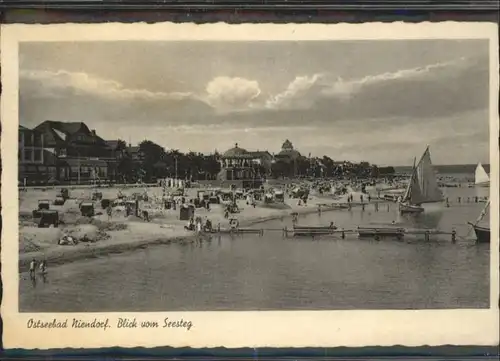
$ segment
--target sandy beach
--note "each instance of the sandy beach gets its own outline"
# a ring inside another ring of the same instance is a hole
[[[19,257],[20,270],[25,271],[33,258],[37,260],[45,259],[49,265],[57,265],[93,257],[99,257],[146,247],[155,244],[167,244],[173,242],[195,242],[203,236],[183,228],[188,222],[179,220],[179,210],[168,210],[142,203],[140,207],[148,210],[150,219],[149,223],[135,216],[126,217],[123,211],[114,210],[111,219],[101,207],[99,202],[95,202],[96,215],[91,218],[81,216],[78,206],[80,201],[90,199],[93,190],[89,188],[70,189],[70,198],[61,206],[50,204],[50,208],[58,211],[62,224],[57,228],[38,228],[33,222],[32,211],[37,208],[39,199],[53,201],[60,188],[46,189],[29,189],[25,192],[20,192]],[[306,205],[299,205],[297,199],[286,197],[284,202],[266,206],[259,204],[254,208],[243,200],[236,201],[241,212],[229,216],[238,219],[239,227],[247,227],[259,223],[292,215],[292,213],[305,214],[318,212],[318,205],[324,211],[337,209],[327,206],[346,201],[347,195],[335,199],[329,196],[310,195]],[[203,208],[196,208],[195,217],[201,217],[204,221],[208,216],[214,227],[229,228],[229,220],[224,218],[224,210],[222,204],[211,204],[210,211]],[[98,188],[104,199],[115,199],[118,193],[118,188]],[[142,187],[119,188],[124,196],[130,196],[135,193],[144,193],[146,189]],[[147,192],[149,197],[160,199],[162,192],[161,187],[148,187]],[[80,241],[74,245],[58,245],[59,241],[66,234]],[[185,199],[194,199],[201,188],[190,188],[185,191]]]

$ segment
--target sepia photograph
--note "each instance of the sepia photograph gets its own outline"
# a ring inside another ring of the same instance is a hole
[[[18,189],[1,189],[17,207],[3,204],[3,213],[17,212],[17,239],[2,240],[2,262],[9,258],[16,275],[16,312],[30,319],[20,327],[39,328],[195,328],[190,311],[332,311],[493,310],[498,315],[498,296],[492,297],[491,280],[498,282],[498,152],[490,142],[499,122],[491,100],[498,95],[497,69],[492,67],[492,40],[487,36],[425,36],[414,38],[310,37],[251,38],[247,33],[243,39],[207,37],[186,39],[84,38],[37,39],[31,35],[16,44],[18,53],[13,59],[17,88],[3,88],[14,102],[9,134],[2,134],[3,186],[7,177]],[[168,313],[184,316],[140,322],[136,317],[90,321],[57,314]],[[5,171],[6,138],[9,142],[9,154],[17,153],[17,168]],[[32,315],[53,315],[44,319]]]

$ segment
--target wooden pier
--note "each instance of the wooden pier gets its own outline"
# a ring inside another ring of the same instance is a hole
[[[349,229],[339,228],[335,226],[296,226],[289,229],[286,227],[281,229],[279,228],[266,229],[246,228],[218,228],[208,232],[206,231],[202,232],[206,234],[223,235],[238,235],[253,234],[262,237],[265,232],[281,232],[284,238],[293,237],[310,238],[323,237],[328,236],[333,237],[337,236],[344,240],[347,235],[355,235],[359,238],[363,239],[370,238],[377,240],[384,238],[389,238],[401,240],[407,235],[422,236],[428,242],[431,236],[442,235],[446,235],[451,236],[451,242],[456,242],[457,236],[456,231],[452,230],[451,232],[434,229],[422,229],[385,226],[363,227],[358,227]]]
[[[309,237],[313,238],[317,237],[339,235],[343,239],[345,239],[346,235],[356,235],[360,238],[372,238],[378,240],[382,238],[394,238],[399,240],[403,239],[405,235],[419,235],[424,236],[425,241],[429,241],[431,235],[447,235],[451,236],[451,241],[456,242],[457,235],[455,229],[450,232],[433,229],[423,229],[396,227],[385,226],[383,227],[359,227],[351,229],[346,229],[329,226],[325,227],[307,227],[295,226],[291,229],[283,228],[283,237]]]
[[[329,235],[334,234],[337,228],[337,227],[328,226],[324,227],[300,226],[295,226],[291,231],[293,236],[316,236]],[[288,232],[285,228],[285,232],[287,232],[288,234]]]
[[[232,235],[239,234],[256,234],[263,237],[264,231],[263,229],[243,228],[219,228],[205,233],[220,234],[234,234]]]

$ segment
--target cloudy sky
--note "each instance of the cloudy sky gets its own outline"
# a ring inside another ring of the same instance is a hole
[[[364,160],[379,164],[410,165],[414,156],[418,157],[429,143],[435,164],[488,162],[488,102],[489,96],[488,43],[480,40],[457,41],[453,40],[404,41],[217,42],[103,42],[25,43],[20,45],[20,124],[33,127],[45,120],[83,121],[105,139],[122,139],[136,143],[148,138],[168,148],[206,152],[223,151],[237,143],[242,147],[277,152],[287,137],[302,154],[327,155],[337,160]]]

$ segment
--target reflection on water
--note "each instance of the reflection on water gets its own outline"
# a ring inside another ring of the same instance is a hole
[[[72,312],[99,311],[243,310],[304,309],[357,309],[480,308],[489,307],[489,245],[478,245],[464,238],[469,232],[468,222],[480,213],[483,203],[455,204],[435,212],[428,212],[415,216],[399,216],[396,203],[381,207],[377,212],[372,204],[363,211],[358,208],[299,217],[299,225],[326,225],[332,222],[347,229],[370,224],[389,224],[393,221],[406,227],[456,229],[459,238],[456,244],[451,243],[449,236],[437,236],[427,243],[421,239],[397,241],[391,239],[363,240],[351,235],[344,239],[328,237],[322,238],[283,238],[281,230],[292,225],[290,218],[256,225],[257,228],[276,229],[276,232],[266,231],[262,237],[254,235],[232,236],[216,236],[193,243],[153,246],[130,253],[68,264],[50,269],[50,282],[45,283],[39,278],[35,288],[23,273],[20,283],[20,311]]]
[[[413,215],[409,214],[399,215],[398,222],[406,224],[410,224],[417,228],[425,228],[434,229],[438,228],[440,223],[443,216],[443,211],[438,211],[434,212],[425,212],[418,214]]]

